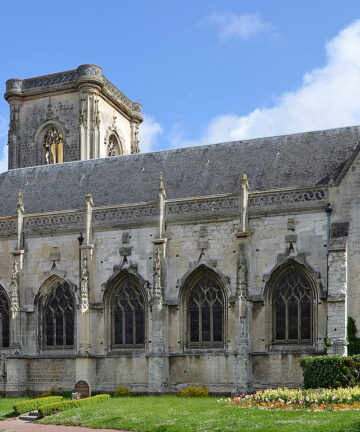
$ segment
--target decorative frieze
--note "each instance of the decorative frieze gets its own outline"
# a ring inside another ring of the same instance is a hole
[[[268,192],[258,193],[259,192],[249,194],[249,203],[250,211],[263,210],[265,211],[271,208],[275,208],[298,207],[302,207],[307,204],[311,206],[315,203],[327,203],[327,192],[325,188],[311,188],[313,189],[293,190],[285,190]]]
[[[157,203],[150,203],[152,204],[131,205],[118,207],[95,209],[93,211],[93,221],[94,227],[107,226],[115,226],[132,223],[139,223],[149,221],[155,221],[159,213],[159,209]]]
[[[170,200],[163,199],[163,207],[165,207],[165,214],[162,219],[170,222],[195,218],[198,220],[202,218],[219,217],[240,219],[239,211],[241,194],[230,194],[196,198],[190,198]],[[249,192],[249,216],[254,218],[258,214],[269,212],[301,211],[304,207],[320,209],[327,204],[327,190],[323,188],[313,188],[311,189],[271,191],[262,193],[256,192]],[[158,201],[138,204],[132,204],[110,207],[92,208],[92,228],[111,228],[121,226],[145,224],[159,224],[160,210]],[[51,233],[75,231],[82,231],[86,225],[86,211],[70,211],[66,212],[37,215],[24,215],[24,234],[28,235],[40,233]],[[0,218],[0,237],[14,236],[17,232],[17,223],[15,217]]]
[[[40,232],[43,233],[64,232],[69,231],[78,231],[84,228],[85,224],[86,217],[85,212],[78,212],[55,214],[47,214],[36,216],[32,216],[24,217],[24,231],[25,235],[35,234]],[[0,224],[0,235],[2,235],[1,228],[1,221]]]
[[[127,112],[136,119],[140,121],[142,120],[142,108],[141,104],[132,101],[128,98],[103,76],[102,69],[96,65],[89,65],[85,64],[78,67],[77,69],[28,79],[9,79],[6,83],[6,91],[8,96],[15,94],[19,95],[24,94],[34,89],[70,83],[76,86],[77,84],[82,82],[84,78],[87,80],[91,80],[102,84],[104,92],[117,101],[124,109]]]
[[[170,219],[178,217],[190,216],[195,214],[197,215],[201,214],[202,215],[227,214],[230,212],[235,214],[238,213],[239,201],[239,196],[234,195],[232,196],[221,196],[201,198],[195,198],[172,201],[168,201],[166,204],[166,216]]]

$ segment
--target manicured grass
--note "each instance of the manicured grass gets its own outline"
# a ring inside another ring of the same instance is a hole
[[[94,406],[72,409],[43,419],[38,423],[69,425],[78,425],[96,428],[108,428],[147,432],[164,432],[229,431],[237,432],[242,431],[272,432],[283,431],[299,432],[310,431],[329,432],[360,431],[360,411],[330,412],[311,412],[297,411],[293,412],[269,411],[247,408],[225,407],[217,403],[215,398],[185,398],[165,396],[161,397],[154,397],[138,396],[140,397],[116,398]]]
[[[28,400],[30,398],[0,398],[0,420],[3,420],[10,416],[15,415],[15,413],[13,409],[13,404],[17,402]]]

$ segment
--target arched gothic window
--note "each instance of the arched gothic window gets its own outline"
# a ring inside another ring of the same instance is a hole
[[[202,275],[194,282],[190,286],[187,301],[187,327],[188,343],[189,347],[222,347],[224,338],[224,300],[223,291],[217,279],[207,272],[202,272]]]
[[[275,280],[272,293],[273,325],[273,338],[274,342],[285,343],[310,343],[312,339],[313,315],[312,309],[313,307],[313,296],[311,287],[308,278],[298,269],[291,267]]]
[[[10,319],[9,308],[9,303],[8,298],[4,290],[0,287],[0,348],[6,348],[10,346],[10,339],[9,335],[10,331],[9,326]]]
[[[70,347],[74,345],[74,305],[73,298],[67,285],[63,282],[58,282],[51,292],[44,307],[44,326],[45,346],[50,347]]]
[[[55,127],[51,126],[46,130],[44,138],[45,160],[46,164],[50,164],[61,163],[63,162],[63,135],[61,131]]]
[[[117,156],[121,154],[120,147],[118,140],[115,134],[111,134],[108,140],[107,149],[107,156],[111,157],[112,156]]]
[[[127,277],[119,283],[114,292],[111,303],[112,333],[112,345],[116,347],[143,347],[145,339],[145,303],[143,294],[139,285],[133,277]]]

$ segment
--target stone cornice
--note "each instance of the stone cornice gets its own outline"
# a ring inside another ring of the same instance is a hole
[[[112,100],[119,108],[136,121],[142,122],[142,108],[141,104],[132,101],[128,98],[109,81],[104,76],[101,67],[94,65],[80,65],[77,69],[26,79],[9,79],[6,83],[6,92],[4,96],[9,102],[12,97],[24,97],[36,94],[46,93],[64,90],[77,89],[85,84],[98,87],[102,93]]]
[[[290,212],[321,211],[326,209],[327,201],[327,188],[310,188],[306,189],[286,189],[261,192],[249,192],[249,218],[259,217],[271,214],[286,214]],[[186,222],[204,220],[233,220],[239,218],[239,206],[240,194],[217,195],[170,200],[165,201],[165,215],[166,223]],[[92,215],[92,225],[94,230],[100,230],[118,228],[156,225],[159,217],[159,209],[157,201],[116,206],[94,207]],[[59,212],[30,215],[24,215],[24,236],[46,234],[60,234],[70,232],[80,232],[85,229],[86,210],[72,210]],[[0,218],[0,237],[16,237],[16,216]]]

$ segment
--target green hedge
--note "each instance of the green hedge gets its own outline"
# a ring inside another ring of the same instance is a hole
[[[303,371],[304,381],[305,388],[327,388],[352,387],[356,385],[360,385],[360,356],[343,357],[336,355],[329,356],[305,357],[300,360],[300,365]]]
[[[54,414],[58,412],[67,410],[73,408],[77,408],[88,405],[94,404],[102,401],[109,400],[110,395],[106,394],[102,394],[87,398],[75,400],[67,400],[65,401],[52,403],[39,407],[39,414],[43,417]]]
[[[63,396],[53,396],[49,397],[34,399],[29,400],[15,403],[13,406],[14,411],[18,414],[23,414],[23,413],[38,409],[40,406],[56,402],[59,402],[63,400]]]

